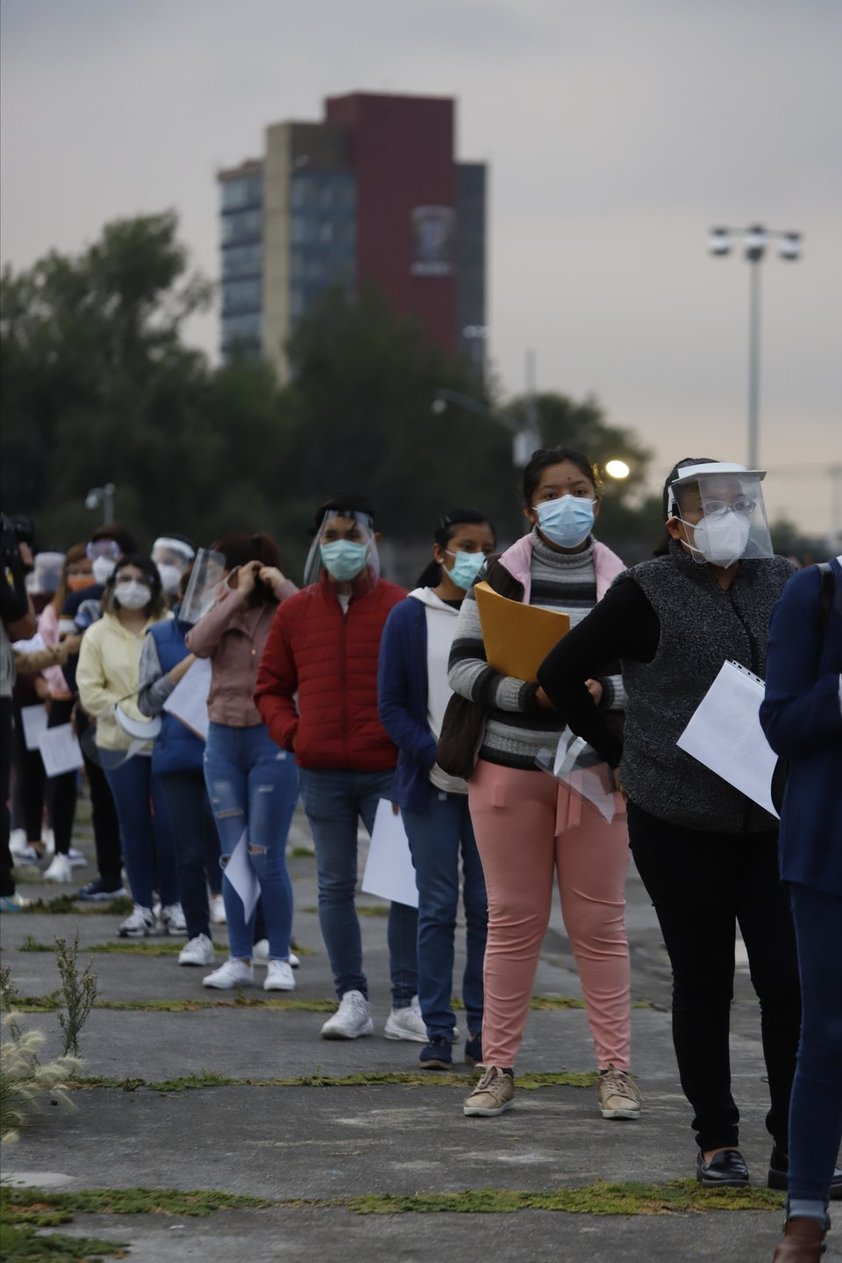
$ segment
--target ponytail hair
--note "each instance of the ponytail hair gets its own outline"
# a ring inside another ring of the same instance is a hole
[[[479,511],[471,508],[459,508],[451,510],[443,516],[433,534],[434,543],[444,550],[451,541],[459,525],[489,525],[496,541],[496,529],[488,517]],[[433,558],[421,573],[416,583],[416,587],[436,587],[442,580],[442,566]]]

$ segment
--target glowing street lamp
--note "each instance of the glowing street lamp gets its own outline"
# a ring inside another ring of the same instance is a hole
[[[612,459],[607,462],[604,467],[606,474],[613,479],[622,480],[626,478],[630,475],[630,467],[625,461],[618,459]]]

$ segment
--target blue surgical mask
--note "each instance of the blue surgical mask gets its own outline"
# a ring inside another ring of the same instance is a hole
[[[321,560],[331,576],[338,581],[350,581],[360,573],[366,564],[368,553],[368,544],[341,539],[320,545]]]
[[[481,552],[471,553],[460,551],[443,550],[455,559],[451,569],[447,570],[447,576],[460,589],[467,591],[473,584],[486,559],[485,554]]]
[[[552,500],[542,502],[534,507],[538,517],[538,528],[554,544],[563,548],[572,548],[582,543],[590,533],[593,527],[595,514],[594,501],[588,498],[573,496],[568,494]]]

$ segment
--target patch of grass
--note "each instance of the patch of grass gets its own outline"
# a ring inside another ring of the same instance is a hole
[[[539,1011],[567,1009],[585,1009],[585,1002],[581,998],[569,996],[551,996],[533,995],[530,999],[529,1006],[530,1010]]]
[[[54,1233],[42,1235],[31,1225],[17,1226],[6,1223],[0,1225],[0,1258],[9,1263],[91,1263],[100,1258],[128,1258],[128,1244],[96,1238],[71,1237]]]
[[[121,1215],[148,1213],[177,1216],[206,1217],[220,1210],[265,1208],[273,1204],[261,1198],[218,1191],[201,1190],[184,1192],[172,1189],[95,1189],[66,1192],[55,1192],[29,1188],[4,1188],[0,1192],[0,1206],[5,1220],[12,1223],[45,1226],[71,1221],[75,1214],[98,1214]]]
[[[223,1008],[240,1008],[295,1012],[331,1013],[336,1009],[336,1001],[332,999],[274,998],[260,998],[237,992],[232,998],[213,998],[131,999],[96,1000],[93,1007],[99,1010],[181,1013]],[[57,992],[42,996],[19,996],[13,1008],[21,1012],[51,1012],[59,1007],[60,998]]]
[[[118,897],[106,904],[99,904],[78,906],[73,895],[61,895],[48,900],[42,899],[34,900],[27,911],[33,913],[55,915],[67,915],[71,914],[87,916],[94,915],[103,915],[126,916],[132,911],[133,905],[132,900],[126,896]]]
[[[283,1078],[235,1078],[208,1072],[166,1080],[147,1080],[140,1078],[119,1079],[97,1076],[75,1079],[73,1086],[86,1089],[101,1088],[134,1091],[142,1088],[163,1093],[170,1093],[217,1087],[320,1087],[324,1088],[398,1086],[433,1088],[456,1087],[464,1089],[468,1081],[468,1075],[455,1070],[448,1072],[400,1071],[388,1072],[360,1072],[337,1076],[317,1073]],[[598,1077],[596,1072],[548,1072],[543,1074],[525,1075],[517,1079],[518,1087],[528,1091],[550,1086],[584,1088],[592,1086]]]
[[[287,853],[288,858],[299,859],[315,859],[315,852],[312,850],[305,847],[295,847]]]
[[[343,1205],[359,1214],[433,1213],[512,1213],[527,1209],[597,1215],[654,1215],[709,1211],[780,1210],[782,1195],[755,1187],[708,1190],[689,1180],[680,1180],[662,1186],[632,1183],[614,1184],[599,1182],[589,1186],[534,1193],[502,1189],[480,1189],[438,1194],[392,1195],[372,1195],[343,1199]]]

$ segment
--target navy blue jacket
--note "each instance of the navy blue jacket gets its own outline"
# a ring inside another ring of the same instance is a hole
[[[385,624],[380,647],[378,671],[378,705],[381,722],[399,752],[390,798],[402,808],[418,811],[427,810],[431,789],[428,773],[436,762],[437,744],[428,726],[427,635],[426,608],[419,600],[408,596],[392,608]]]
[[[808,567],[791,577],[771,614],[768,647],[765,699],[761,706],[760,721],[773,750],[791,761],[782,810],[780,837],[780,858],[782,879],[842,897],[842,715],[840,711],[839,678],[842,667],[842,568],[833,560],[834,598],[823,636],[819,638],[821,577],[816,567]]]
[[[161,714],[162,726],[159,735],[155,738],[152,749],[152,770],[155,775],[202,771],[205,745],[203,740],[172,714],[165,710]],[[146,633],[154,638],[163,674],[167,674],[189,654],[184,638],[191,625],[174,618],[155,623]]]

